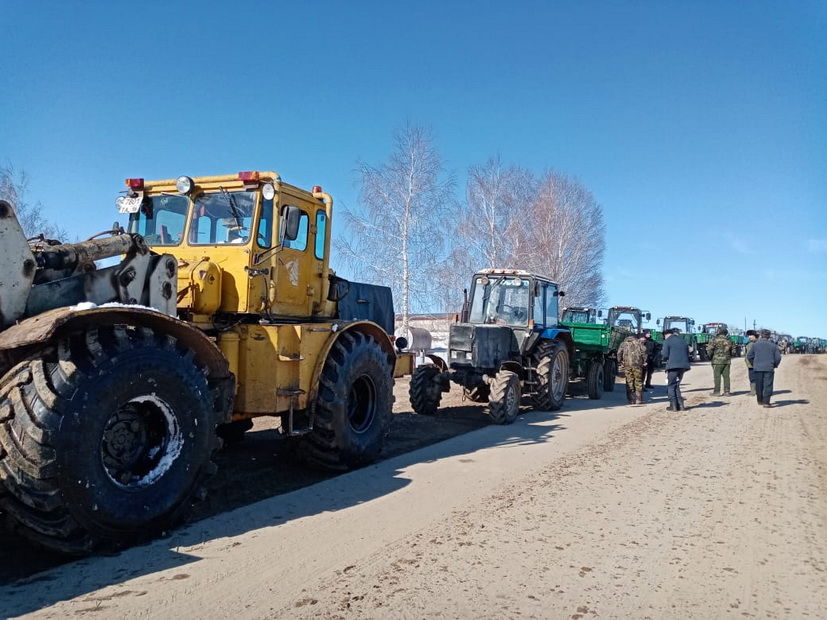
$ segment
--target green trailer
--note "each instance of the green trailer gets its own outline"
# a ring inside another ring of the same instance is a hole
[[[561,323],[571,331],[575,349],[575,355],[572,362],[570,378],[584,380],[589,398],[598,399],[602,397],[604,391],[614,390],[617,371],[617,350],[625,337],[640,330],[644,316],[649,320],[650,314],[633,307],[616,306],[609,309],[604,323],[602,310],[586,307],[571,307],[564,310]]]

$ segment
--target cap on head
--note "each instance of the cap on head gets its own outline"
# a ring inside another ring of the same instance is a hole
[[[748,338],[750,336],[757,337],[758,333],[754,330],[747,330],[745,334]]]
[[[760,336],[764,338],[770,338],[771,334],[771,332],[767,329],[764,329],[760,330]]]
[[[680,329],[676,327],[671,330],[671,333],[676,335],[680,334]]]
[[[717,335],[728,335],[728,331],[726,327],[719,327],[717,330]]]

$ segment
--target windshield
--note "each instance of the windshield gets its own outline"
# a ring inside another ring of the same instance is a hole
[[[529,280],[518,278],[498,278],[478,277],[475,281],[470,316],[471,323],[486,324],[501,324],[519,326],[527,326],[529,302]]]
[[[621,327],[629,329],[636,330],[641,327],[641,312],[637,310],[621,309],[613,308],[609,310],[608,319],[608,325],[614,327]]]
[[[148,245],[155,246],[176,246],[182,241],[189,201],[186,196],[171,194],[162,194],[153,196],[145,196],[141,204],[139,211],[130,215],[129,232],[143,235]]]
[[[681,331],[685,333],[690,333],[690,329],[689,320],[684,318],[674,319],[676,318],[665,318],[663,326],[665,331],[672,329],[676,327]]]
[[[229,192],[223,189],[218,192],[200,194],[195,198],[188,238],[190,245],[246,244],[249,240],[254,205],[255,193],[243,191]]]
[[[570,310],[566,309],[563,314],[562,322],[587,324],[592,322],[589,311],[585,310]]]

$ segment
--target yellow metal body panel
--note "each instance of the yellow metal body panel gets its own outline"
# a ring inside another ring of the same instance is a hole
[[[189,193],[185,227],[176,238],[154,248],[177,257],[179,266],[178,305],[179,315],[201,329],[213,334],[237,381],[233,420],[310,408],[315,401],[320,374],[334,341],[343,331],[357,329],[373,336],[396,363],[395,376],[412,372],[412,356],[397,356],[387,334],[377,325],[368,321],[351,322],[333,321],[337,305],[327,300],[329,285],[329,256],[333,198],[322,192],[308,192],[282,182],[276,172],[259,172],[257,181],[241,181],[237,175],[193,177],[194,189]],[[253,207],[246,240],[204,245],[188,241],[201,238],[197,220],[205,214],[194,207],[199,195],[225,192],[250,192]],[[300,240],[282,243],[280,238],[282,209],[290,205],[301,210]],[[181,196],[173,179],[145,182],[142,191],[146,196],[170,195]],[[261,192],[265,183],[275,188],[270,217],[266,218],[270,205]]]
[[[193,177],[195,188],[190,195],[191,200],[199,194],[244,191],[254,194],[254,208],[250,229],[258,232],[263,224],[261,185],[271,183],[276,191],[269,233],[274,248],[260,245],[262,239],[255,233],[244,243],[229,243],[208,245],[189,243],[196,216],[189,214],[179,245],[159,245],[155,249],[174,255],[179,262],[178,308],[200,314],[209,314],[213,312],[263,314],[275,316],[332,318],[336,305],[327,301],[332,203],[332,197],[322,192],[312,193],[281,182],[275,172],[260,172],[258,182],[243,182],[235,175]],[[302,231],[304,247],[300,249],[279,245],[280,214],[287,205],[298,207],[304,220]],[[147,196],[178,194],[174,179],[145,182],[143,191]],[[322,231],[317,228],[320,212],[326,223]],[[216,295],[219,300],[218,308],[214,308]],[[201,277],[206,264],[209,272]]]

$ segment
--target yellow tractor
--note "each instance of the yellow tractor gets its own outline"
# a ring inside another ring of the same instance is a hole
[[[282,433],[295,440],[298,452],[312,465],[343,470],[373,461],[381,450],[391,417],[393,378],[411,372],[413,360],[402,341],[392,341],[394,315],[390,289],[339,279],[328,266],[333,199],[318,186],[307,192],[283,182],[277,173],[250,171],[229,175],[150,181],[132,177],[116,203],[129,225],[79,244],[62,244],[42,238],[26,241],[10,204],[0,202],[0,510],[17,531],[45,547],[74,554],[144,538],[172,526],[205,491],[205,481],[215,470],[211,457],[221,442],[239,440],[257,416],[280,416]],[[102,268],[101,259],[121,256],[121,263]]]

